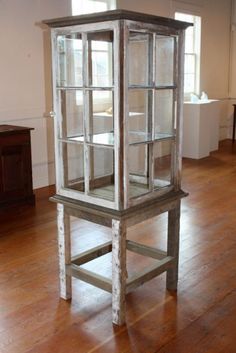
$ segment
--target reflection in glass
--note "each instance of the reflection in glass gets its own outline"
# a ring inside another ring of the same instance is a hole
[[[129,146],[129,197],[131,198],[140,196],[149,192],[149,188],[148,167],[147,163],[148,161],[148,144],[141,144],[143,145]]]
[[[174,83],[174,38],[165,36],[157,35],[156,38],[156,86],[164,86],[173,85]]]
[[[151,117],[152,111],[151,113],[151,108],[152,90],[130,90],[129,93],[129,143],[135,143],[140,142],[147,141],[151,140],[151,132],[150,127]]]
[[[95,135],[109,133],[113,133],[114,128],[113,119],[113,92],[104,90],[102,91],[88,91],[87,93],[89,97],[90,107],[91,109],[89,113],[90,114],[89,129],[89,142],[93,142]],[[97,143],[99,143],[99,139],[102,144],[101,138],[97,138]],[[112,141],[109,139],[110,143]]]
[[[129,39],[129,85],[146,85],[151,84],[151,79],[150,74],[152,71],[152,64],[151,59],[153,58],[149,54],[149,49],[151,52],[152,38],[150,34],[134,32],[130,32]]]
[[[155,91],[155,114],[154,118],[155,124],[155,138],[158,139],[158,138],[172,136],[173,132],[173,123],[174,125],[173,116],[173,90],[159,90]]]
[[[71,86],[82,86],[83,79],[82,76],[82,43],[81,34],[76,34],[70,35],[59,35],[57,38],[58,55],[57,60],[57,86],[62,86],[66,87]]]
[[[95,147],[93,146],[89,146],[89,190],[90,195],[94,196],[113,201],[114,199],[114,153],[113,149]]]
[[[64,166],[64,187],[82,192],[84,192],[84,158],[83,145],[81,144],[66,143],[62,142],[62,150],[65,157],[66,164]]]
[[[172,143],[171,139],[166,141],[161,141],[154,144],[154,188],[157,189],[167,186],[171,185],[171,165],[172,147]]]
[[[88,57],[89,79],[89,85],[97,87],[109,87],[113,85],[113,31],[106,31],[102,32],[92,33],[88,35]]]
[[[62,136],[60,137],[66,138],[77,137],[83,135],[83,95],[82,91],[68,90],[67,91],[63,90],[61,93],[61,112],[63,121],[62,122]]]

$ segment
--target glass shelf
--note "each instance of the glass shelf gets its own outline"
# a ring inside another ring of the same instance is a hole
[[[129,134],[129,144],[132,145],[137,145],[141,144],[150,143],[153,141],[157,141],[169,139],[173,139],[175,135],[167,133],[156,133],[153,140],[150,133],[146,133],[134,131],[130,131]],[[114,146],[114,132],[106,132],[108,133],[103,133],[91,135],[89,141],[87,141],[87,144],[92,145],[99,145],[103,146],[110,147]],[[85,136],[81,135],[80,136],[76,136],[70,137],[67,139],[61,139],[61,141],[66,142],[71,142],[84,143],[84,137]]]
[[[95,134],[90,136],[90,141],[88,141],[88,144],[92,144],[108,146],[113,146],[114,144],[114,133],[112,132],[106,132],[108,133]],[[83,143],[84,141],[84,136],[73,136],[75,137],[70,137],[69,140],[72,141]]]
[[[143,90],[141,89],[148,90],[161,90],[176,89],[177,87],[177,85],[157,85],[151,84],[153,85],[129,85],[129,90]]]
[[[66,85],[58,85],[56,86],[57,90],[79,90],[96,91],[102,91],[106,90],[111,91],[114,89],[114,86],[74,86],[68,85],[64,84]]]
[[[94,113],[93,116],[96,117],[110,117],[114,116],[110,113],[106,112],[101,112],[97,113]],[[144,115],[143,113],[139,112],[130,112],[129,115],[129,117],[141,116]]]
[[[134,131],[130,131],[129,134],[129,144],[132,145],[147,143],[149,143],[153,141],[157,141],[174,138],[174,136],[173,134],[165,133],[157,133],[155,134],[153,140],[151,133],[146,133]]]

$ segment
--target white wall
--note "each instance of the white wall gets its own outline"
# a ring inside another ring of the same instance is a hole
[[[1,77],[0,92],[0,123],[32,127],[35,129],[32,133],[33,186],[36,188],[47,185],[54,182],[53,147],[52,138],[53,140],[52,121],[48,118],[44,117],[44,113],[51,110],[50,61],[49,41],[37,23],[44,19],[68,15],[70,14],[70,10],[69,1],[59,0],[0,0],[0,32],[1,54],[0,77]]]

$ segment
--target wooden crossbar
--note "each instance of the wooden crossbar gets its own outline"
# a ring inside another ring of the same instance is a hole
[[[156,264],[148,267],[141,272],[141,274],[137,274],[132,276],[127,282],[126,287],[126,294],[130,292],[139,286],[152,279],[168,269],[174,265],[175,260],[172,256],[167,256]]]
[[[148,267],[141,272],[142,273],[132,275],[131,278],[126,281],[126,294],[130,292],[139,286],[152,279],[167,270],[173,266],[175,262],[175,258],[167,255],[167,253],[161,250],[157,249],[141,244],[135,242],[127,239],[126,244],[126,249],[141,255],[150,257],[158,260],[158,263]],[[96,273],[80,267],[80,265],[84,264],[108,253],[112,251],[112,242],[110,241],[104,244],[100,245],[82,253],[76,256],[72,257],[71,261],[71,265],[67,265],[66,271],[68,275],[72,276],[106,291],[112,293],[112,280]]]
[[[137,253],[141,255],[146,256],[159,260],[161,260],[167,257],[167,252],[148,246],[135,242],[128,240],[127,239],[126,244],[127,249],[133,252]]]
[[[88,251],[83,252],[80,254],[73,257],[72,256],[71,263],[72,263],[79,266],[95,259],[108,253],[112,251],[112,242],[110,241],[103,244],[88,250]]]
[[[67,265],[67,271],[66,271],[68,275],[75,277],[81,280],[90,284],[106,291],[110,293],[112,293],[112,282],[110,279],[83,268],[80,267],[74,264],[70,264],[72,265]]]

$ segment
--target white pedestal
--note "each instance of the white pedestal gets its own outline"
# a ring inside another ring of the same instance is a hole
[[[216,100],[210,100],[206,101],[200,101],[195,103],[189,102],[184,102],[183,127],[183,148],[182,153],[183,157],[198,159],[203,158],[208,156],[211,151],[218,149],[219,135],[219,124],[220,102]]]

